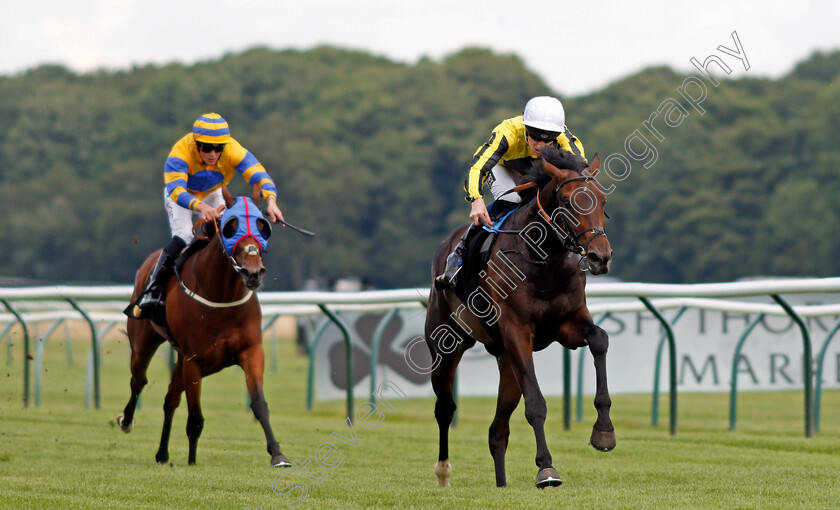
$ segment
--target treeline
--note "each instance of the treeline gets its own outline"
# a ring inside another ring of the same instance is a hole
[[[553,92],[516,57],[467,48],[440,61],[422,60],[415,65],[399,64],[365,53],[325,47],[306,51],[253,50],[194,65],[144,66],[125,71],[76,74],[60,66],[43,66],[14,77],[0,77],[0,199],[5,207],[0,236],[5,255],[0,261],[0,275],[45,281],[129,283],[140,261],[170,237],[162,201],[162,165],[170,148],[199,114],[215,110],[227,118],[236,137],[260,159],[278,183],[281,209],[291,223],[319,232],[314,240],[277,227],[266,257],[268,290],[297,289],[308,279],[355,275],[378,287],[426,286],[430,281],[430,263],[435,248],[449,229],[465,220],[468,211],[461,188],[471,155],[500,119],[519,114],[527,98]],[[649,169],[637,161],[624,180],[601,179],[616,189],[609,195],[607,230],[615,251],[613,275],[630,280],[685,282],[724,280],[754,275],[825,276],[840,273],[839,133],[840,125],[840,52],[813,55],[782,79],[729,79],[709,89],[700,114],[675,92],[686,77],[666,68],[649,68],[588,96],[563,99],[570,129],[584,141],[588,155],[624,153],[626,140],[669,96],[680,101],[687,114],[677,128],[659,124],[661,140],[644,131],[658,156]],[[237,176],[230,189],[238,195],[249,191]]]

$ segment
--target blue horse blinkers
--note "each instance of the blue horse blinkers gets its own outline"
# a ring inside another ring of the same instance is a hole
[[[258,206],[249,197],[237,197],[234,204],[225,210],[221,219],[221,235],[224,248],[228,255],[233,257],[237,244],[247,237],[252,237],[260,244],[261,253],[265,251],[271,232],[271,225],[264,217]]]

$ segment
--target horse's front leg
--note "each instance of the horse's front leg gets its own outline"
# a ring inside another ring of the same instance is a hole
[[[505,348],[509,352],[514,375],[524,397],[525,403],[525,417],[534,430],[537,449],[535,461],[539,470],[536,480],[536,485],[541,488],[560,485],[562,481],[559,475],[552,465],[552,458],[547,446],[544,429],[547,412],[546,402],[537,382],[533,360],[533,333],[528,332],[524,327],[515,328],[508,326],[509,331],[516,331],[511,338],[505,340]]]
[[[507,354],[503,354],[497,361],[500,375],[496,414],[489,430],[489,444],[491,455],[494,461],[497,487],[506,487],[505,456],[510,434],[510,416],[518,405],[522,394],[511,367],[510,360]]]
[[[616,442],[614,428],[609,415],[611,400],[608,390],[606,367],[606,356],[609,342],[607,333],[601,328],[592,324],[587,335],[587,340],[593,357],[596,374],[596,393],[594,404],[598,415],[591,434],[590,443],[594,448],[600,451],[609,451],[615,448]]]
[[[204,419],[202,414],[200,405],[201,383],[202,376],[200,367],[196,362],[191,360],[185,353],[183,360],[183,367],[182,369],[184,390],[186,395],[189,413],[187,423],[186,430],[189,442],[188,464],[193,465],[196,463],[196,459],[197,443],[203,429]]]
[[[261,425],[264,431],[267,443],[267,450],[271,457],[271,467],[291,467],[290,463],[286,456],[281,453],[278,443],[274,436],[270,423],[268,406],[263,393],[264,352],[261,344],[256,344],[239,355],[239,363],[245,373],[247,387],[251,400],[251,408],[255,417]]]

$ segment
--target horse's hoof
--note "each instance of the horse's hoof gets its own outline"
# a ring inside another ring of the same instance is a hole
[[[158,452],[155,457],[157,463],[161,464],[165,464],[169,462],[169,458],[168,453],[164,453]]]
[[[132,431],[136,422],[136,418],[132,418],[131,424],[124,425],[123,420],[124,422],[124,415],[120,414],[116,419],[117,424],[123,432],[128,433]]]
[[[606,431],[602,431],[598,430],[593,427],[593,430],[590,439],[590,443],[592,447],[599,451],[607,452],[613,450],[616,445],[616,440],[614,430]]]
[[[536,487],[542,489],[549,487],[555,487],[561,485],[562,481],[559,475],[555,469],[551,467],[547,468],[544,468],[539,471],[536,480]]]
[[[435,466],[435,472],[438,482],[438,486],[443,487],[450,487],[451,465],[447,459],[442,461],[438,461]]]
[[[283,467],[291,467],[292,465],[285,455],[280,454],[278,455],[272,456],[270,463],[272,467],[282,468]]]

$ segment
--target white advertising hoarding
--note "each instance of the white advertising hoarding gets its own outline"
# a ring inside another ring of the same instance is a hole
[[[680,315],[674,325],[677,353],[678,392],[729,392],[736,346],[747,327],[758,315],[688,308]],[[736,370],[739,391],[795,390],[803,387],[803,344],[800,329],[789,317],[768,315],[758,322],[743,344]],[[607,361],[609,387],[611,394],[652,392],[657,351],[663,340],[663,329],[650,312],[612,313],[600,323],[611,337]],[[376,381],[392,380],[410,396],[433,396],[429,376],[422,368],[433,365],[423,338],[425,314],[422,310],[401,310],[390,322],[382,335]],[[316,351],[316,395],[318,399],[339,399],[345,396],[346,381],[343,337],[337,327],[330,325],[324,332]],[[362,398],[370,392],[370,359],[373,334],[385,313],[348,313],[340,316],[349,325],[354,354],[354,394]],[[495,359],[478,343],[465,353],[458,369],[458,391],[460,395],[497,395],[498,371]],[[562,395],[563,368],[561,347],[557,343],[533,355],[541,389],[545,395]],[[573,392],[577,391],[578,367],[582,366],[583,393],[594,394],[595,382],[592,358],[587,349],[572,351],[572,376]],[[822,377],[823,388],[840,388],[840,340],[833,342],[826,353]],[[813,317],[806,319],[812,346],[812,358],[816,356],[838,317]],[[794,305],[830,304],[837,301],[835,293],[786,296],[787,301]],[[661,353],[660,388],[667,390],[669,368],[667,343],[663,343]],[[678,308],[663,312],[667,320],[672,321],[679,312]],[[768,297],[740,299],[752,302],[773,303]],[[589,299],[589,306],[610,301],[605,299]],[[603,314],[594,314],[597,322]]]

